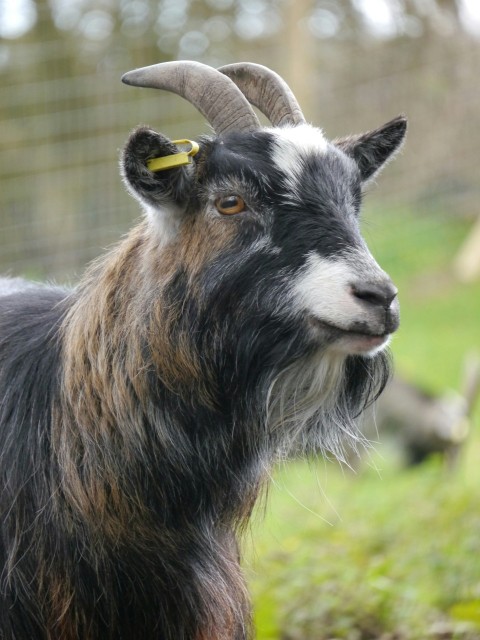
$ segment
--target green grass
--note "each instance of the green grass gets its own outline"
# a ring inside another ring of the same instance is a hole
[[[425,639],[438,622],[448,622],[451,629],[471,626],[472,638],[480,636],[480,627],[474,629],[480,610],[480,517],[477,494],[480,474],[467,475],[461,471],[453,482],[437,459],[424,467],[401,473],[384,469],[381,474],[372,470],[357,478],[343,476],[333,467],[309,468],[298,463],[280,473],[278,486],[271,496],[270,514],[255,544],[256,561],[250,560],[251,582],[256,604],[256,617],[259,638],[308,639],[348,638],[352,640],[385,637]],[[323,485],[327,474],[326,498],[316,485],[315,470]]]
[[[439,457],[413,470],[400,470],[395,456],[381,447],[356,475],[341,469],[337,464],[320,461],[290,463],[275,472],[265,513],[260,509],[247,545],[245,566],[253,596],[258,640],[370,640],[480,639],[480,422],[477,410],[476,426],[463,452],[457,469],[449,472]],[[465,353],[480,348],[480,283],[461,285],[452,277],[451,262],[468,230],[468,223],[439,215],[415,215],[408,211],[398,211],[384,215],[374,211],[364,225],[364,234],[375,256],[399,286],[402,311],[402,328],[392,346],[398,372],[432,390],[458,389]]]

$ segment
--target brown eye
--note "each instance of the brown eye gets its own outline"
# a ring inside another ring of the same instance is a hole
[[[229,195],[229,196],[217,198],[215,205],[218,211],[223,214],[230,215],[240,213],[245,210],[246,206],[244,200],[240,196],[234,195]]]

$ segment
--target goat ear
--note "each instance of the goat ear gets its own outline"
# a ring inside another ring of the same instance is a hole
[[[171,169],[155,172],[150,171],[147,166],[147,161],[154,158],[175,154],[179,151],[175,144],[168,138],[146,127],[139,127],[132,132],[123,150],[121,158],[121,172],[129,192],[143,204],[155,209],[171,205],[181,206],[186,204],[190,196],[191,182],[193,171],[190,165],[176,167]]]
[[[368,181],[376,175],[395,154],[400,149],[406,133],[407,125],[407,119],[403,116],[399,116],[377,129],[357,136],[351,136],[333,141],[333,143],[355,160],[360,170],[362,181]]]

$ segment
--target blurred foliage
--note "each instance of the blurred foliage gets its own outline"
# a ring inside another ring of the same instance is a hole
[[[480,638],[480,557],[478,495],[480,476],[476,462],[471,457],[480,453],[478,441],[458,476],[447,476],[439,460],[434,459],[424,466],[401,473],[391,468],[387,460],[374,459],[381,473],[370,469],[357,478],[343,476],[332,465],[319,463],[307,467],[298,463],[286,468],[276,479],[277,489],[272,491],[270,514],[262,529],[255,532],[254,553],[258,559],[249,566],[252,571],[250,583],[253,590],[259,640],[276,639],[288,640],[369,639],[424,640],[428,638]],[[316,482],[326,486],[323,500]],[[325,511],[327,522],[321,520]]]
[[[56,30],[82,42],[84,47],[83,51],[107,49],[117,33],[132,40],[142,39],[168,57],[197,57],[223,42],[230,48],[234,37],[254,41],[273,37],[285,28],[285,9],[294,4],[292,0],[133,0],[108,1],[88,0],[23,0],[16,3],[0,2],[0,36],[12,39],[28,35],[38,29],[49,35]],[[471,0],[407,0],[400,2],[389,0],[378,0],[373,4],[367,0],[296,0],[302,11],[302,21],[318,39],[341,38],[357,39],[364,34],[380,38],[417,37],[431,31],[449,35],[459,30],[476,35],[480,34],[480,26],[474,19]]]

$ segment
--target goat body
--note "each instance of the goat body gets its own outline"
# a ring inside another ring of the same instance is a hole
[[[147,160],[179,152],[168,138],[142,126],[131,134],[122,156],[122,171],[127,188],[140,201],[147,215],[118,246],[91,267],[75,290],[0,280],[0,540],[0,637],[9,640],[137,639],[188,640],[243,640],[251,635],[249,603],[238,560],[236,537],[246,523],[271,466],[278,458],[300,452],[321,451],[341,456],[343,438],[359,441],[355,419],[384,386],[389,367],[385,347],[399,323],[395,288],[368,251],[357,228],[362,187],[400,146],[405,132],[405,119],[399,118],[368,134],[327,142],[320,130],[299,121],[266,128],[252,126],[203,138],[192,164],[156,173],[147,169]]]

